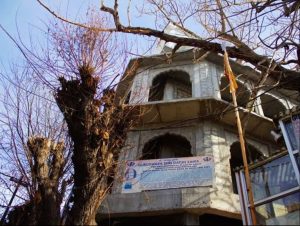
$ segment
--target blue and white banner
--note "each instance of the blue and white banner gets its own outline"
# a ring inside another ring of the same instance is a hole
[[[173,158],[147,160],[127,161],[126,166],[123,184],[122,185],[122,193],[134,193],[146,190],[153,190],[173,188],[206,186],[211,186],[213,182],[213,167],[214,165],[212,156],[199,156],[195,157]]]

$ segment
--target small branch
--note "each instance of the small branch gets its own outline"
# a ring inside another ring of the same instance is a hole
[[[75,22],[61,16],[54,11],[49,8],[49,7],[40,0],[37,0],[38,3],[51,14],[56,18],[62,21],[70,24],[73,25],[84,28],[89,29],[96,29],[98,31],[112,32],[116,31],[116,29],[106,28],[98,28],[100,27],[94,28],[96,27],[86,25],[82,23]]]

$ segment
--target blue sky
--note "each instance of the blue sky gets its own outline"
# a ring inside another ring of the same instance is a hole
[[[29,43],[30,34],[35,39],[39,38],[42,31],[39,29],[44,29],[45,27],[43,23],[47,23],[53,16],[50,14],[38,4],[36,0],[0,0],[1,4],[0,11],[0,24],[14,37],[18,39],[18,32],[25,43]],[[62,1],[58,0],[44,0],[51,8],[65,16],[72,18],[80,17],[80,13],[85,12],[88,5],[98,1],[86,0],[66,0]],[[19,62],[24,59],[20,52],[9,38],[0,30],[0,69],[6,68],[7,69],[9,62]]]
[[[46,23],[54,17],[38,4],[37,0],[0,0],[0,23],[11,35],[17,39],[19,33],[23,42],[28,45],[31,37],[34,41],[38,40],[42,41],[43,37],[41,35],[43,34],[42,29],[46,29],[44,23]],[[43,2],[56,12],[65,17],[73,19],[83,18],[89,6],[92,6],[98,10],[100,1],[96,0],[43,0]],[[0,71],[8,70],[9,63],[16,62],[20,63],[24,58],[13,42],[6,36],[2,30],[0,30]],[[120,1],[121,19],[123,20],[128,18],[123,15],[127,8],[126,1]],[[141,18],[137,18],[136,22],[140,23],[144,26],[148,25],[152,19],[145,17]],[[146,42],[143,36],[141,43],[139,40],[139,44],[145,45]],[[138,4],[140,0],[132,0],[132,4]],[[106,0],[105,3],[109,4],[112,0]],[[134,37],[130,37],[131,40]]]
[[[25,41],[28,41],[28,35],[29,31],[32,26],[39,26],[43,17],[45,18],[44,14],[41,9],[34,0],[1,0],[0,17],[0,23],[12,36],[17,37],[18,33],[18,28],[23,38],[23,34]],[[11,40],[1,31],[0,34],[0,60],[3,66],[7,67],[7,64],[12,61],[19,61],[23,59],[19,51],[15,46]]]

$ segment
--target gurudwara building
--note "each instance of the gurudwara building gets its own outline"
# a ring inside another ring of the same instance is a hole
[[[243,225],[242,219],[240,197],[238,193],[239,186],[235,176],[235,169],[243,164],[236,125],[236,121],[227,79],[223,73],[223,56],[201,50],[182,48],[170,59],[168,54],[173,46],[160,42],[160,54],[130,60],[128,70],[138,60],[138,70],[132,75],[123,77],[117,89],[117,97],[121,98],[126,97],[126,103],[132,105],[142,105],[144,112],[140,124],[129,132],[126,144],[121,153],[119,161],[119,176],[114,184],[112,191],[100,207],[97,221],[102,225]],[[272,88],[276,82],[269,77],[264,86],[255,93],[250,92],[260,76],[251,68],[232,61],[230,63],[238,82],[237,98],[238,108],[244,130],[248,161],[252,163],[264,160],[283,150],[274,137],[274,132],[278,129],[273,120],[273,116],[299,105],[299,97],[296,92]],[[135,178],[136,171],[124,171],[128,162],[136,163],[137,161],[161,164],[158,160],[166,160],[197,159],[197,157],[209,157],[213,159],[213,166],[212,171],[205,171],[210,175],[194,174],[199,176],[199,183],[191,184],[187,179],[197,180],[187,172],[182,178],[182,183],[173,183],[177,180],[176,175],[171,178],[166,174],[157,174],[154,178],[161,184],[133,192],[125,192],[133,186],[123,181],[130,177]],[[172,186],[168,187],[166,182],[172,182]],[[202,177],[207,181],[201,182]]]

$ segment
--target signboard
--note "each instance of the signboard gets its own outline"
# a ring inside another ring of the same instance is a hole
[[[175,158],[159,159],[147,160],[127,161],[125,170],[124,181],[122,185],[122,193],[133,193],[140,192],[144,190],[153,190],[173,188],[189,187],[208,186],[212,185],[213,171],[213,158],[210,156],[199,156],[195,157]]]

